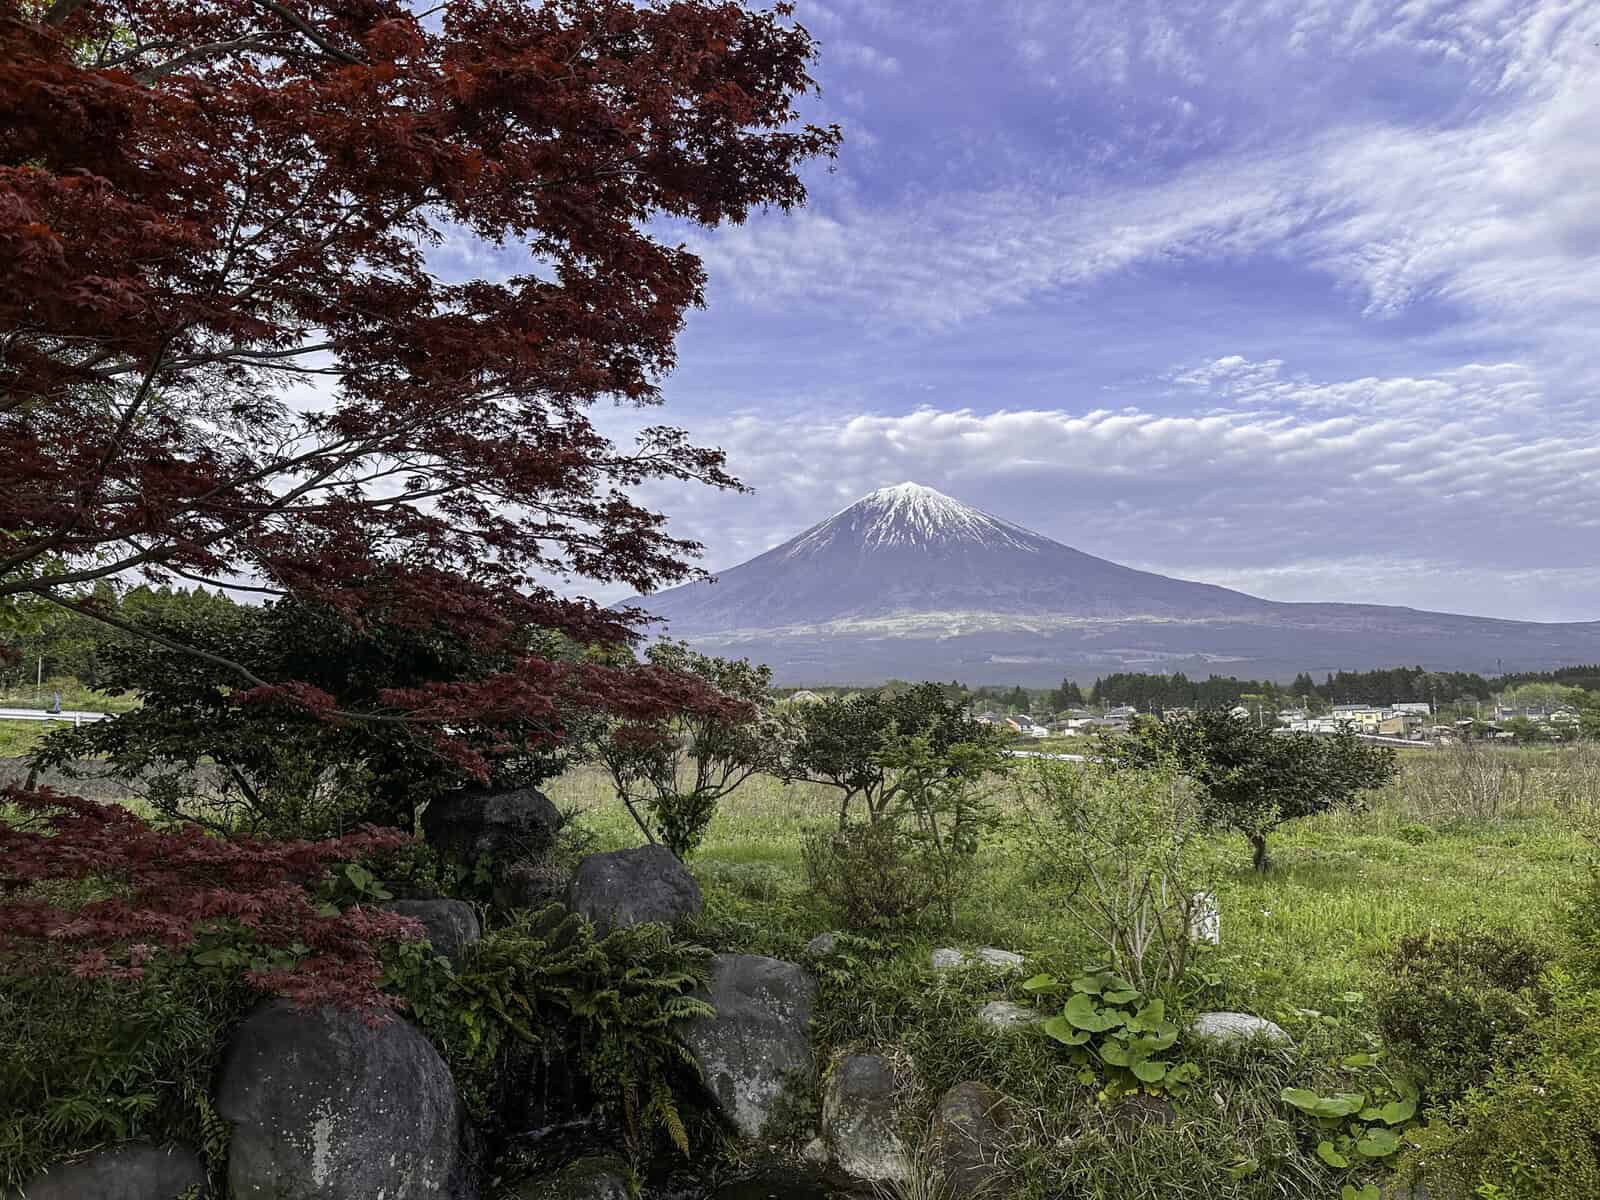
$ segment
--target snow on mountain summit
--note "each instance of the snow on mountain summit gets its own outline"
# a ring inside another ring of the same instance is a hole
[[[1042,539],[1026,530],[923,485],[909,481],[877,489],[799,536],[788,545],[785,557],[792,558],[816,554],[844,539],[862,548],[901,547],[935,548],[963,543],[1037,553]]]

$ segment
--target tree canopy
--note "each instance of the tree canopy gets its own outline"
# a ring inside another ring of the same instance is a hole
[[[648,590],[687,577],[695,549],[628,496],[633,485],[659,477],[736,488],[720,454],[667,427],[647,427],[632,448],[613,445],[586,415],[598,399],[653,405],[687,309],[703,302],[704,273],[696,256],[651,234],[651,221],[738,222],[755,206],[800,204],[799,163],[834,151],[838,130],[795,125],[815,45],[784,4],[762,13],[722,0],[448,0],[425,15],[396,0],[349,6],[310,0],[225,0],[198,8],[165,0],[0,0],[0,278],[29,282],[0,290],[0,607],[12,616],[30,599],[138,630],[86,592],[98,580],[221,581],[321,605],[351,621],[439,627],[489,652],[507,646],[530,624],[585,642],[626,641],[635,614],[610,612],[534,581],[576,576]],[[648,718],[688,698],[655,672],[630,679],[580,661],[388,694],[383,712],[440,728],[487,709],[543,712],[563,696]],[[250,697],[332,712],[335,698],[302,678],[264,676],[220,655]],[[441,269],[439,252],[470,238],[526,250],[521,267],[465,279]]]
[[[1146,718],[1136,721],[1127,736],[1102,738],[1101,755],[1112,766],[1173,767],[1194,779],[1202,789],[1207,819],[1242,833],[1252,845],[1256,869],[1264,870],[1270,865],[1266,836],[1282,822],[1353,803],[1359,792],[1383,785],[1397,770],[1394,750],[1362,742],[1349,731],[1335,735],[1284,734],[1261,728],[1223,708],[1205,708],[1189,719],[1166,721]]]

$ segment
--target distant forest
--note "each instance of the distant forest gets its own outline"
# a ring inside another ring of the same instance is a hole
[[[1120,672],[1097,678],[1087,690],[1068,679],[1055,689],[990,686],[971,688],[955,680],[942,685],[948,697],[1020,712],[1039,710],[1058,712],[1077,707],[1130,705],[1144,712],[1256,702],[1284,705],[1303,702],[1319,708],[1337,704],[1427,701],[1437,706],[1486,701],[1510,689],[1532,684],[1555,684],[1600,693],[1600,663],[1542,672],[1515,672],[1489,678],[1475,673],[1430,671],[1421,666],[1332,673],[1319,682],[1305,672],[1288,684],[1218,675],[1192,679],[1186,675]],[[41,677],[73,677],[89,688],[98,687],[101,657],[107,646],[126,637],[114,630],[54,609],[41,608],[30,629],[11,631],[8,641],[14,656],[0,668],[0,686],[14,687]],[[199,587],[190,589],[137,587],[119,594],[104,583],[97,590],[97,600],[111,612],[127,620],[184,618],[203,621],[208,612],[234,605],[226,595]],[[899,680],[884,685],[891,689],[910,686]],[[814,688],[821,693],[839,688]]]

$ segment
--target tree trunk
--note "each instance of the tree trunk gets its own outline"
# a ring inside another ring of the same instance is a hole
[[[1253,849],[1253,867],[1259,872],[1265,872],[1271,867],[1271,861],[1267,850],[1266,833],[1247,833],[1246,835]]]

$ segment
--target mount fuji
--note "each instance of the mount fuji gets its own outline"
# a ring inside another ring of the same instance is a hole
[[[1422,664],[1436,670],[1533,670],[1600,660],[1600,622],[1548,624],[1454,615],[1381,605],[1284,603],[1123,566],[1079,551],[923,486],[908,482],[877,490],[795,537],[710,579],[627,600],[658,618],[652,634],[682,638],[705,652],[765,661],[785,684],[872,683],[894,678],[1043,685],[1126,669],[1288,679],[1296,673]]]

